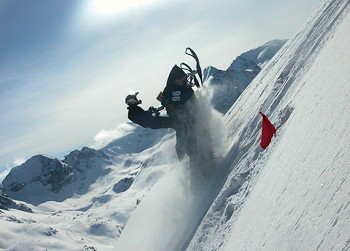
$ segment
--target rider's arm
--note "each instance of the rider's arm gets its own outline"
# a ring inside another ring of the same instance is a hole
[[[154,116],[153,117],[152,112],[143,110],[142,108],[136,105],[128,107],[129,112],[128,113],[128,118],[135,123],[140,125],[143,127],[154,129],[167,128],[173,128],[173,124],[172,120],[168,117]]]

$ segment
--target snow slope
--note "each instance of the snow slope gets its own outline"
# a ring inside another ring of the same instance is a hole
[[[227,118],[233,148],[228,157],[231,171],[226,182],[202,221],[188,246],[188,250],[350,250],[350,224],[349,168],[350,116],[349,112],[350,102],[350,80],[349,61],[350,42],[348,31],[350,30],[349,1],[335,1],[324,1],[305,26],[282,49],[245,91],[229,112]],[[271,146],[263,152],[258,148],[259,122],[258,110],[267,113],[278,128],[278,132]],[[248,178],[243,182],[239,178],[244,173],[248,173]]]
[[[350,29],[350,18],[348,15],[331,39],[319,54],[308,71],[299,81],[303,85],[301,90],[290,99],[294,111],[274,148],[262,169],[261,176],[237,220],[232,226],[231,238],[225,249],[230,250],[255,250],[259,249],[270,250],[274,249],[285,250],[291,249],[300,250],[350,250],[350,244],[350,189],[350,151],[350,90],[349,85],[350,81],[349,60],[345,55],[350,51],[350,38],[348,33]],[[251,235],[254,230],[254,243],[243,236]]]

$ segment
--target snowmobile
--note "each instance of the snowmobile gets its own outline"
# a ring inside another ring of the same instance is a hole
[[[203,86],[202,72],[198,58],[195,52],[190,48],[186,48],[185,53],[195,59],[196,63],[196,70],[193,70],[187,63],[181,63],[180,66],[176,65],[172,68],[168,77],[164,90],[159,93],[157,99],[162,105],[157,108],[151,107],[146,111],[139,106],[143,102],[137,98],[138,93],[129,94],[124,101],[128,106],[128,118],[135,123],[147,128],[157,129],[160,128],[173,128],[176,133],[176,150],[178,158],[181,162],[186,154],[190,157],[191,166],[198,166],[203,159],[202,155],[205,155],[209,159],[213,159],[211,149],[209,149],[208,154],[199,154],[205,147],[198,147],[199,141],[203,142],[199,137],[209,137],[209,134],[204,132],[199,135],[198,132],[202,128],[197,126],[196,109],[199,104],[193,88],[199,88]],[[161,116],[160,111],[166,109],[167,116]]]

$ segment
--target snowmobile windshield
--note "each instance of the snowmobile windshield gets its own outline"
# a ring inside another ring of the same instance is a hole
[[[163,92],[163,98],[161,102],[163,106],[167,107],[167,111],[169,106],[170,106],[174,108],[178,107],[180,105],[184,105],[192,96],[194,92],[192,88],[191,87],[187,85],[187,76],[183,70],[179,67],[176,64],[172,69],[169,75],[166,86]]]

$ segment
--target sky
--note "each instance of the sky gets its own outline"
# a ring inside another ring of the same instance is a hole
[[[193,60],[184,54],[185,48],[190,47],[195,50],[200,59],[202,67],[213,66],[220,69],[227,69],[235,57],[246,51],[259,46],[273,39],[290,39],[307,20],[317,7],[320,2],[315,0],[264,0],[219,0],[215,1],[203,0],[130,0],[126,1],[110,0],[0,0],[0,174],[0,179],[14,166],[37,154],[45,154],[55,157],[61,158],[72,150],[87,146],[98,147],[111,137],[115,137],[128,130],[125,96],[132,91],[140,91],[139,97],[143,102],[143,108],[160,105],[155,98],[164,87],[168,75],[173,65],[185,62],[193,65]]]

